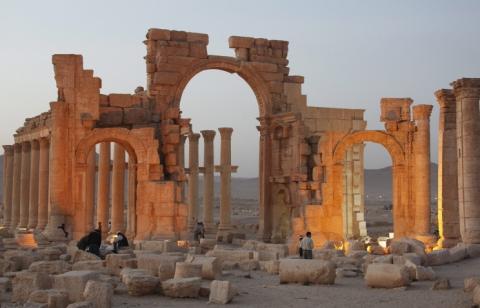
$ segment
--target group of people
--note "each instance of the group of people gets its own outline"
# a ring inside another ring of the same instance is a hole
[[[102,226],[100,222],[98,228],[90,232],[79,240],[77,244],[78,249],[94,254],[101,257],[100,248],[102,244]],[[129,243],[127,237],[122,232],[118,231],[116,235],[114,236],[113,241],[113,253],[117,253],[120,248],[128,247]]]
[[[298,251],[300,257],[304,259],[313,259],[313,253],[314,243],[311,237],[311,232],[306,232],[305,236],[301,235],[299,236]]]

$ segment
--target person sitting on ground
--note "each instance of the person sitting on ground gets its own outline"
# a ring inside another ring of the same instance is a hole
[[[127,237],[122,233],[123,232],[118,231],[116,237],[114,238],[113,247],[114,247],[113,252],[116,253],[117,253],[119,248],[126,247],[130,246],[129,245]]]
[[[197,222],[196,226],[194,230],[194,240],[199,242],[200,238],[204,238],[205,230],[203,222]]]
[[[312,239],[311,238],[311,232],[307,232],[306,235],[307,236],[303,238],[301,243],[301,247],[303,251],[303,255],[304,259],[313,259],[313,253],[314,243]]]
[[[87,252],[94,254],[100,257],[100,253],[101,239],[101,233],[99,229],[96,229],[89,233],[88,237],[88,241]]]
[[[303,235],[299,235],[298,249],[298,253],[301,259],[303,256],[303,252],[302,245]]]

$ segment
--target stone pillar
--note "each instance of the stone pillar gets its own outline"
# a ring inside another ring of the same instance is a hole
[[[115,233],[119,231],[124,232],[124,199],[125,181],[124,183],[125,175],[125,151],[121,145],[115,143],[114,146],[113,169],[112,172],[112,206],[111,227],[110,231]]]
[[[480,115],[479,110],[480,88],[480,78],[463,78],[452,83],[456,100],[457,153],[458,157],[458,191],[460,231],[463,242],[476,244],[480,243],[480,135]]]
[[[188,206],[188,226],[190,231],[194,230],[195,224],[198,220],[198,179],[199,175],[198,156],[198,149],[199,145],[198,143],[200,134],[196,133],[191,133],[193,134],[188,135],[189,143],[189,165],[188,188]]]
[[[32,229],[36,228],[38,220],[38,208],[39,186],[39,140],[32,140],[30,146],[31,146],[30,163],[30,167],[29,198],[29,210],[28,229]]]
[[[102,238],[106,238],[108,232],[109,210],[109,202],[110,182],[111,150],[111,146],[110,142],[101,142],[99,148],[98,174],[97,213],[97,224],[100,223],[102,224]]]
[[[429,121],[433,106],[431,105],[417,105],[413,107],[413,119],[416,123],[416,131],[414,135],[413,147],[415,167],[414,185],[415,199],[415,235],[421,237],[430,235],[430,217],[431,213],[430,208],[430,119]]]
[[[30,182],[30,163],[31,147],[30,142],[22,142],[21,174],[20,179],[21,184],[20,193],[20,219],[17,228],[27,228],[28,224],[29,210],[29,198],[30,188],[29,190]]]
[[[38,218],[37,229],[43,230],[47,224],[48,218],[48,193],[49,171],[49,140],[46,138],[40,138],[39,143],[39,177],[38,200]]]
[[[452,90],[443,89],[435,92],[435,95],[440,106],[439,119],[438,144],[438,197],[437,201],[438,215],[438,225],[440,238],[438,244],[440,247],[447,248],[455,246],[460,240],[458,197],[457,149],[456,142],[456,104],[455,97]]]
[[[259,228],[257,236],[258,240],[267,242],[271,241],[273,221],[272,208],[270,200],[270,177],[272,170],[272,140],[270,124],[270,119],[264,117],[258,118],[260,125],[256,127],[260,133],[259,144],[259,204]]]
[[[133,239],[136,234],[136,191],[137,179],[136,175],[137,171],[137,165],[135,159],[132,158],[132,156],[129,156],[128,165],[128,199],[127,232],[127,236]]]
[[[90,151],[87,158],[87,163],[85,183],[85,229],[87,232],[91,231],[95,228],[94,223],[94,217],[95,195],[95,186],[96,164],[96,152],[94,146]]]
[[[185,167],[185,142],[187,138],[188,137],[184,135],[180,135],[180,142],[178,146],[178,163],[180,168],[184,169]],[[180,184],[181,190],[182,202],[185,202],[186,197],[185,194],[185,183],[183,180]]]
[[[213,130],[202,130],[201,133],[203,137],[204,141],[204,162],[203,171],[204,175],[203,214],[203,221],[205,226],[206,232],[210,233],[213,232],[215,227],[213,219],[214,193],[214,139],[216,132]]]
[[[19,222],[20,214],[20,205],[21,183],[21,173],[22,151],[22,145],[17,142],[14,146],[13,171],[12,191],[12,195],[11,228],[12,230],[16,228]]]
[[[14,150],[12,145],[4,145],[4,155],[3,160],[4,167],[3,165],[4,170],[3,177],[3,203],[4,207],[3,216],[3,226],[8,229],[11,225],[12,211],[12,204],[13,174],[13,170]]]
[[[223,128],[218,128],[221,136],[221,152],[220,165],[216,167],[220,174],[221,178],[220,187],[220,217],[219,232],[224,232],[232,229],[231,222],[231,173],[236,171],[236,166],[231,166],[231,137],[233,130],[232,128],[225,127]]]

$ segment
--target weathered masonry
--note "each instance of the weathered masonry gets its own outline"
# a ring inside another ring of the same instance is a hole
[[[363,149],[365,141],[382,144],[391,155],[393,166],[393,211],[395,236],[412,236],[425,241],[433,241],[430,226],[430,119],[432,105],[413,105],[410,98],[385,98],[380,101],[384,131],[368,131],[363,116],[363,110],[316,107],[308,106],[306,97],[302,92],[304,77],[289,75],[288,41],[231,36],[228,45],[235,51],[235,57],[208,55],[208,34],[150,28],[146,42],[146,90],[139,86],[132,94],[100,94],[101,80],[83,66],[82,55],[53,55],[53,60],[58,96],[47,112],[28,120],[15,132],[13,145],[5,145],[4,217],[3,226],[10,232],[42,231],[49,240],[65,240],[65,234],[57,227],[64,224],[70,238],[77,239],[100,223],[114,232],[120,229],[138,241],[156,239],[187,239],[199,215],[198,192],[198,176],[204,175],[204,203],[202,209],[207,232],[225,234],[231,229],[230,176],[236,169],[231,160],[231,128],[194,132],[191,125],[196,119],[181,118],[181,95],[191,79],[204,70],[221,70],[239,75],[254,91],[258,105],[258,125],[260,150],[258,239],[269,242],[295,242],[298,234],[311,230],[318,245],[327,240],[342,240],[366,235],[363,172]],[[441,106],[440,183],[458,181],[458,192],[455,185],[440,186],[441,243],[460,241],[480,243],[479,137],[478,104],[480,82],[476,79],[461,79],[453,84],[455,89],[436,92]],[[221,205],[219,226],[212,216],[213,177],[216,171],[221,175]],[[214,166],[212,157],[214,137],[221,137],[221,165]],[[205,160],[201,167],[198,157],[198,145],[201,138],[205,144]],[[189,167],[185,166],[184,143],[189,141]]]

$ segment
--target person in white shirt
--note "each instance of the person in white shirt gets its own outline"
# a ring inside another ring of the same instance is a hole
[[[303,238],[301,242],[301,246],[303,253],[303,258],[306,259],[313,259],[313,253],[314,243],[311,237],[311,232],[307,232],[305,237]]]

